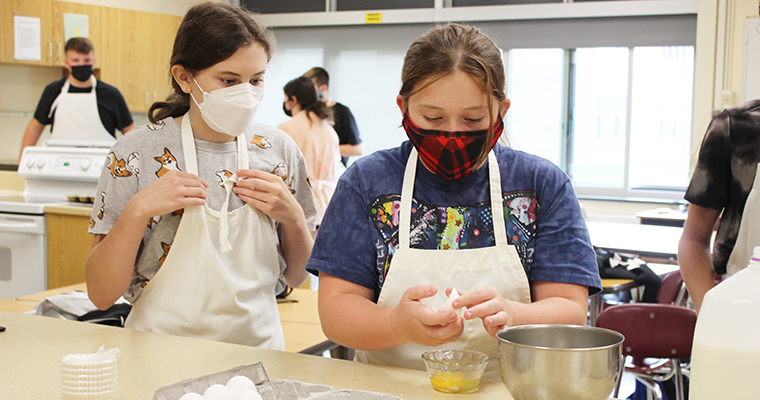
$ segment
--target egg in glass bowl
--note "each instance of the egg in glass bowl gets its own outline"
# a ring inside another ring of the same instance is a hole
[[[429,351],[422,354],[429,377],[435,390],[446,393],[457,393],[461,394],[477,392],[481,379],[489,360],[488,356],[484,353],[472,350],[437,350],[435,351]]]

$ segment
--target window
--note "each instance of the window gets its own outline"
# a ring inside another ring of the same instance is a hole
[[[509,52],[508,86],[513,105],[507,127],[513,147],[544,157],[562,167],[570,176],[579,195],[619,197],[645,197],[678,198],[688,184],[691,136],[691,121],[694,50],[693,46],[609,47],[564,49],[516,49]],[[531,96],[532,89],[539,96]]]
[[[509,52],[508,75],[522,78],[512,81],[507,87],[508,91],[507,95],[511,102],[506,121],[508,128],[507,132],[511,146],[545,158],[559,165],[563,164],[563,103],[563,69],[564,51],[560,49],[516,49]]]

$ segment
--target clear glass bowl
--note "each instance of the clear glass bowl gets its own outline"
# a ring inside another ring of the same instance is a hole
[[[448,393],[471,393],[477,391],[482,376],[488,363],[489,357],[484,353],[471,350],[440,350],[426,352],[422,354],[431,383],[436,391]]]

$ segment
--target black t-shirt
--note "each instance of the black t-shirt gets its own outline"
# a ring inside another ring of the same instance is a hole
[[[344,105],[336,102],[332,108],[334,123],[334,128],[338,135],[340,145],[347,144],[355,145],[362,142],[356,122],[349,108]],[[348,157],[342,157],[341,160],[344,165],[347,163]]]
[[[117,88],[97,79],[96,93],[99,115],[104,127],[110,134],[115,136],[115,129],[122,131],[126,127],[132,124],[133,120],[130,112],[123,97]],[[35,112],[34,117],[37,121],[44,125],[53,124],[55,115],[55,110],[52,116],[48,117],[52,104],[61,92],[67,78],[63,78],[46,86],[41,97]],[[92,87],[80,88],[70,85],[69,89],[69,93],[91,93]]]
[[[760,100],[754,100],[726,109],[713,119],[707,130],[701,146],[697,165],[684,198],[691,203],[704,207],[723,211],[713,247],[712,255],[715,272],[719,274],[725,274],[728,261],[736,241],[746,201],[754,182],[757,166],[760,161]]]

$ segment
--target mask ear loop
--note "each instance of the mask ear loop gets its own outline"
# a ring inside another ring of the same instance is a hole
[[[192,80],[201,91],[203,93],[204,97],[208,95],[208,93],[203,89],[200,86],[195,79],[193,75],[191,75]],[[190,97],[199,109],[202,108],[194,97],[192,93],[192,91],[191,89],[189,93]]]

